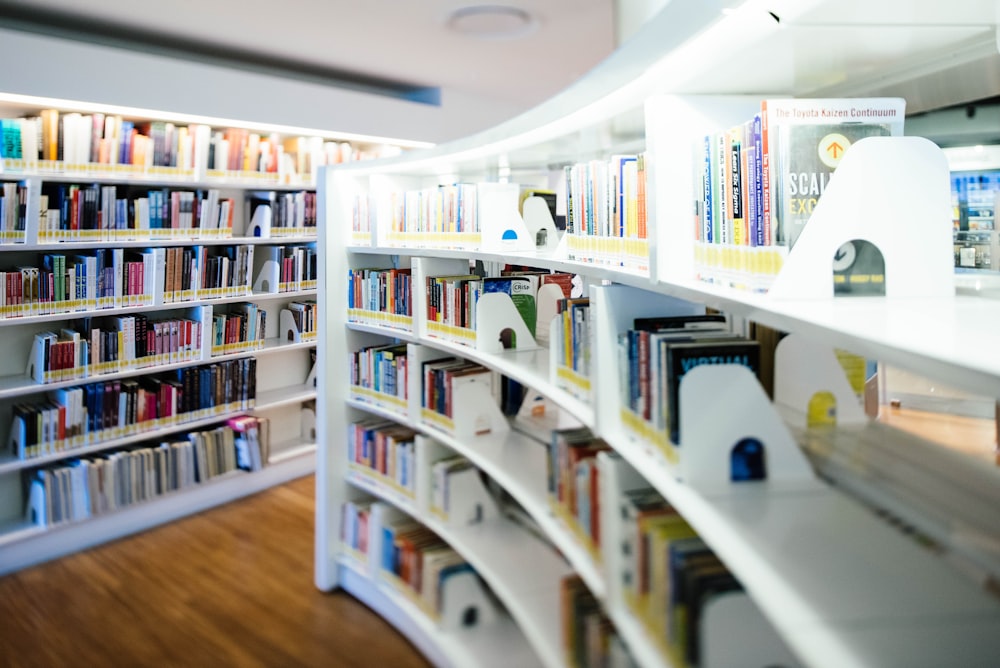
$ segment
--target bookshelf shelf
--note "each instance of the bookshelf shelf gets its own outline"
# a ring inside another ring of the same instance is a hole
[[[44,559],[51,559],[96,545],[154,526],[168,522],[252,494],[310,473],[315,469],[315,455],[308,453],[252,473],[238,472],[210,480],[206,483],[127,508],[79,522],[65,523],[44,529],[21,522],[13,524],[9,533],[0,534],[0,574],[15,571]]]

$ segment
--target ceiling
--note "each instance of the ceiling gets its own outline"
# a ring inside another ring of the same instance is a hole
[[[272,71],[367,90],[430,100],[450,90],[491,100],[515,110],[530,108],[573,82],[614,50],[615,0],[501,0],[491,3],[474,0],[159,0],[155,2],[127,0],[0,0],[0,25],[130,48]],[[460,7],[500,5],[529,13],[535,22],[517,36],[506,38],[475,37],[449,29],[448,17]]]

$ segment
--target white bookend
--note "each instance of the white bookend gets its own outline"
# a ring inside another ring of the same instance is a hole
[[[476,348],[481,351],[491,353],[499,353],[508,348],[520,350],[533,350],[539,347],[513,302],[509,294],[496,292],[482,294],[477,301],[476,312]],[[511,345],[506,345],[507,341],[512,341]]]
[[[279,246],[269,246],[261,249],[262,261],[253,284],[252,288],[254,292],[258,292],[275,293],[279,292],[280,272],[283,251],[283,247]]]
[[[295,322],[292,312],[287,309],[281,309],[279,316],[279,340],[283,342],[291,342],[298,343],[302,341],[302,334]]]
[[[439,582],[441,600],[441,627],[446,630],[457,630],[477,626],[484,626],[494,623],[498,616],[495,604],[485,593],[479,576],[473,570],[461,570],[450,573]]]
[[[738,461],[747,446],[763,450],[760,456],[764,478],[741,484],[762,484],[771,487],[812,487],[819,484],[807,460],[752,371],[739,364],[698,365],[686,373],[681,380],[679,391],[679,475],[686,483],[703,491],[719,491],[733,488],[734,460]]]
[[[306,407],[301,407],[300,412],[301,428],[300,435],[303,440],[313,443],[316,441],[317,434],[316,429],[316,412],[314,408]]]
[[[604,577],[607,584],[609,607],[623,605],[622,574],[624,570],[623,555],[622,515],[619,509],[620,501],[627,490],[649,487],[648,481],[619,455],[609,451],[597,453],[597,463],[599,474],[599,504],[601,535],[601,549]]]
[[[712,595],[702,609],[699,624],[699,667],[704,668],[735,668],[743,666],[779,666],[792,668],[804,666],[790,650],[772,625],[745,591],[729,591]]]
[[[950,174],[945,155],[937,145],[921,137],[869,137],[856,142],[845,154],[769,291],[770,297],[785,299],[807,299],[828,298],[834,296],[833,271],[835,263],[847,262],[838,251],[847,241],[864,240],[874,244],[882,254],[885,265],[885,296],[890,297],[950,297],[955,291]]]
[[[542,197],[532,196],[526,199],[522,205],[521,214],[525,225],[538,250],[551,251],[555,250],[559,244],[560,238],[547,203]]]
[[[480,476],[479,470],[472,465],[467,468],[450,472],[446,474],[445,486],[447,523],[453,527],[458,527],[474,525],[498,516],[498,512],[494,501],[485,487]]]
[[[442,459],[454,455],[454,451],[441,444],[429,437],[421,434],[416,434],[414,444],[415,452],[413,473],[415,477],[416,504],[420,513],[429,513],[431,508],[432,468],[434,463]]]
[[[456,391],[452,397],[454,421],[454,435],[459,438],[467,439],[483,433],[501,433],[509,431],[509,424],[498,406],[489,386],[484,383],[472,383],[464,385],[460,391]]]
[[[535,249],[534,235],[530,233],[518,210],[519,186],[513,183],[480,183],[477,188],[478,212],[482,237],[480,250],[495,252],[528,251]]]
[[[198,349],[201,355],[200,360],[207,362],[211,360],[213,343],[213,320],[214,310],[212,305],[204,305],[197,308],[195,316],[201,324],[200,329],[201,341]]]
[[[550,324],[558,312],[558,302],[565,297],[561,287],[551,283],[539,286],[536,297],[536,333],[535,337],[538,344],[545,345],[550,345]]]
[[[789,334],[781,340],[775,350],[774,401],[780,408],[787,409],[784,416],[800,428],[824,425],[860,425],[868,422],[863,407],[853,389],[833,349],[799,334]]]

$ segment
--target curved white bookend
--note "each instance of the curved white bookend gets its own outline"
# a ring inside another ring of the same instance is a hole
[[[282,309],[279,314],[279,340],[283,342],[301,342],[301,333],[296,325],[295,321],[290,310],[286,309]]]
[[[702,610],[699,626],[699,667],[704,668],[726,668],[734,666],[777,666],[792,668],[803,665],[789,649],[772,625],[745,591],[729,591],[716,594],[710,598]]]
[[[525,225],[537,249],[542,250],[554,250],[559,243],[560,239],[547,202],[543,198],[536,196],[527,197],[522,206],[522,217]]]
[[[766,480],[755,483],[770,485],[814,481],[811,467],[755,376],[747,367],[735,364],[704,364],[691,369],[681,379],[679,391],[680,475],[687,484],[699,487],[730,487],[731,458],[734,447],[746,439],[757,439],[765,448]]]
[[[550,340],[550,324],[558,312],[558,302],[565,297],[562,288],[554,284],[546,284],[539,287],[536,297],[536,341],[540,344],[547,344]]]
[[[440,584],[441,617],[440,626],[447,631],[492,624],[497,620],[498,613],[495,605],[483,589],[484,585],[475,571],[456,571],[447,576]]]
[[[491,391],[490,385],[485,382],[474,382],[462,385],[460,390],[453,392],[452,398],[453,414],[453,435],[460,439],[470,439],[485,433],[503,433],[509,431],[510,427]]]
[[[315,442],[317,437],[316,424],[316,413],[313,408],[303,407],[300,411],[300,417],[301,429],[300,434],[302,438],[310,442]]]
[[[844,370],[831,348],[799,334],[789,334],[780,341],[775,350],[774,403],[790,409],[788,417],[796,422],[795,427],[808,428],[809,406],[818,393],[832,393],[837,425],[865,424],[867,420],[864,410],[849,382]]]
[[[531,350],[539,347],[509,295],[497,292],[482,294],[477,301],[476,310],[476,349],[487,353],[499,353],[507,349],[505,343],[509,340],[509,334],[513,333],[513,345],[508,347],[520,350]]]
[[[518,210],[519,185],[511,183],[480,183],[477,187],[477,203],[481,237],[481,250],[497,252],[526,251],[535,249],[534,237],[529,231]]]
[[[885,262],[885,296],[890,297],[945,297],[954,295],[954,268],[949,167],[944,154],[937,145],[921,137],[869,137],[856,142],[845,154],[769,291],[773,297],[783,299],[831,298],[834,293],[832,274],[834,257],[845,242],[857,239],[870,241],[882,252]]]
[[[270,205],[266,204],[260,204],[255,208],[247,231],[246,236],[253,237],[267,238],[271,236],[272,216],[272,210]]]

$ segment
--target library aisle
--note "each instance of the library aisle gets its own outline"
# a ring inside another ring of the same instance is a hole
[[[323,594],[312,586],[314,477],[307,476],[241,500],[132,536],[0,578],[0,664],[8,668],[44,666],[325,666],[329,668],[382,665],[406,668],[426,667],[426,661],[387,623],[346,593]]]

